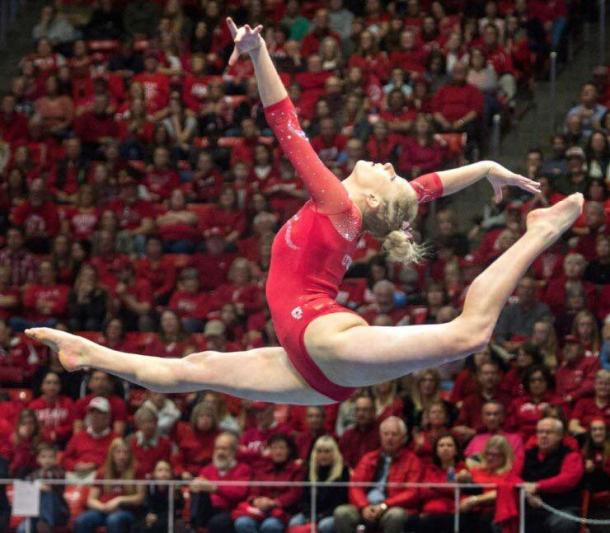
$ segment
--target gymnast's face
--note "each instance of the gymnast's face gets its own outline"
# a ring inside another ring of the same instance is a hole
[[[375,163],[363,160],[359,160],[355,166],[352,175],[353,181],[363,192],[376,197],[377,201],[383,203],[393,201],[409,200],[416,201],[416,194],[412,187],[407,180],[397,175],[392,163]]]

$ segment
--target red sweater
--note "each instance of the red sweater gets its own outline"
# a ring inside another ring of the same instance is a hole
[[[83,462],[87,463],[90,462],[95,464],[98,468],[102,466],[106,458],[109,446],[113,439],[118,436],[112,432],[108,432],[105,436],[96,437],[84,430],[74,434],[68,443],[62,459],[62,466],[68,471],[73,471],[76,464]]]
[[[387,483],[419,482],[423,479],[424,468],[421,462],[414,453],[404,447],[392,460],[388,474]],[[405,508],[408,513],[416,512],[419,498],[418,490],[413,488],[404,489],[393,486],[387,486],[385,503],[390,507],[397,506]],[[365,454],[356,467],[351,478],[351,482],[369,482],[374,481],[377,467],[382,452],[378,450]],[[349,491],[350,502],[361,509],[368,505],[367,494],[370,488],[359,486],[350,486]]]
[[[150,441],[144,442],[141,433],[138,431],[129,436],[129,442],[136,461],[136,477],[141,478],[146,477],[152,473],[157,462],[161,460],[170,461],[172,453],[172,444],[169,438],[161,435]]]
[[[179,477],[184,472],[188,472],[195,477],[200,469],[211,461],[214,447],[214,442],[219,432],[213,431],[203,433],[194,431],[190,424],[183,423],[179,423],[177,427],[176,443],[179,451],[175,457],[175,472]]]
[[[597,419],[605,420],[606,426],[610,426],[610,401],[604,407],[599,407],[594,398],[581,398],[576,402],[570,418],[579,420],[579,421],[584,427],[589,428],[591,422]]]
[[[67,310],[68,298],[70,287],[66,285],[57,284],[49,285],[31,284],[26,286],[23,293],[23,305],[26,317],[30,320],[37,321],[52,318],[59,318],[65,315]],[[49,314],[44,314],[39,311],[37,307],[42,302],[51,306]]]
[[[230,512],[235,509],[240,502],[245,500],[248,492],[248,485],[234,486],[218,485],[216,491],[210,494],[210,498],[213,508]],[[246,464],[237,462],[231,469],[226,472],[221,472],[212,464],[207,465],[200,470],[198,476],[202,477],[211,482],[218,481],[246,481],[251,479],[251,468]]]

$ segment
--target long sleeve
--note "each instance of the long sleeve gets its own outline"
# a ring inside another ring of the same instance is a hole
[[[265,108],[265,116],[286,155],[304,182],[318,210],[322,213],[329,215],[342,213],[350,209],[352,203],[346,190],[338,179],[322,162],[314,150],[299,123],[295,108],[288,97]]]
[[[443,184],[438,174],[434,172],[423,175],[410,182],[411,185],[414,189],[417,195],[418,204],[430,202],[444,195]]]
[[[565,456],[561,466],[561,470],[559,474],[553,477],[547,478],[538,482],[538,488],[541,493],[561,493],[573,489],[580,481],[584,473],[584,468],[582,459],[578,452],[572,452]]]

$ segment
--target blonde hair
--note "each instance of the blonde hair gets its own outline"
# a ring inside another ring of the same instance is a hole
[[[135,460],[131,446],[122,438],[118,437],[112,441],[108,449],[103,469],[104,475],[104,479],[131,480],[135,479]],[[114,460],[114,454],[115,450],[122,446],[128,450],[129,459],[126,468],[121,472],[119,472]],[[125,485],[124,488],[128,494],[132,494],[136,492],[136,485]],[[113,487],[108,485],[103,485],[102,492],[109,490]]]
[[[504,461],[503,466],[495,473],[501,474],[509,471],[512,469],[514,462],[514,454],[512,449],[506,438],[501,435],[493,435],[487,442],[484,449],[482,468],[487,468],[487,464],[485,458],[485,453],[492,448],[497,448],[504,454]]]
[[[333,437],[326,435],[320,437],[316,440],[311,453],[309,464],[309,482],[318,482],[317,449],[319,445],[332,448],[334,459],[333,464],[328,477],[324,482],[330,482],[335,481],[341,478],[343,472],[344,464],[343,458],[337,443]]]
[[[441,377],[439,372],[435,369],[426,369],[415,374],[415,379],[411,382],[410,395],[414,405],[417,409],[422,411],[430,406],[434,403],[441,401],[440,389]],[[424,400],[422,399],[419,387],[421,381],[428,376],[433,377],[436,387],[436,391],[433,397],[429,400]]]

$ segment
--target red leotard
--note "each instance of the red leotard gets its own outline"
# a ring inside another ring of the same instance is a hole
[[[349,197],[347,191],[333,173],[324,166],[309,143],[299,124],[296,112],[290,100],[287,98],[266,108],[266,118],[284,151],[309,190],[311,198],[279,231],[273,242],[271,262],[266,287],[266,294],[277,337],[295,368],[313,389],[334,400],[341,401],[350,396],[355,389],[335,384],[327,378],[306,351],[303,338],[306,327],[314,319],[322,315],[339,312],[353,312],[335,302],[338,287],[350,265],[361,233],[362,223],[360,211]],[[421,177],[411,183],[417,193],[419,202],[431,201],[442,194],[442,184],[437,174],[433,173]]]

